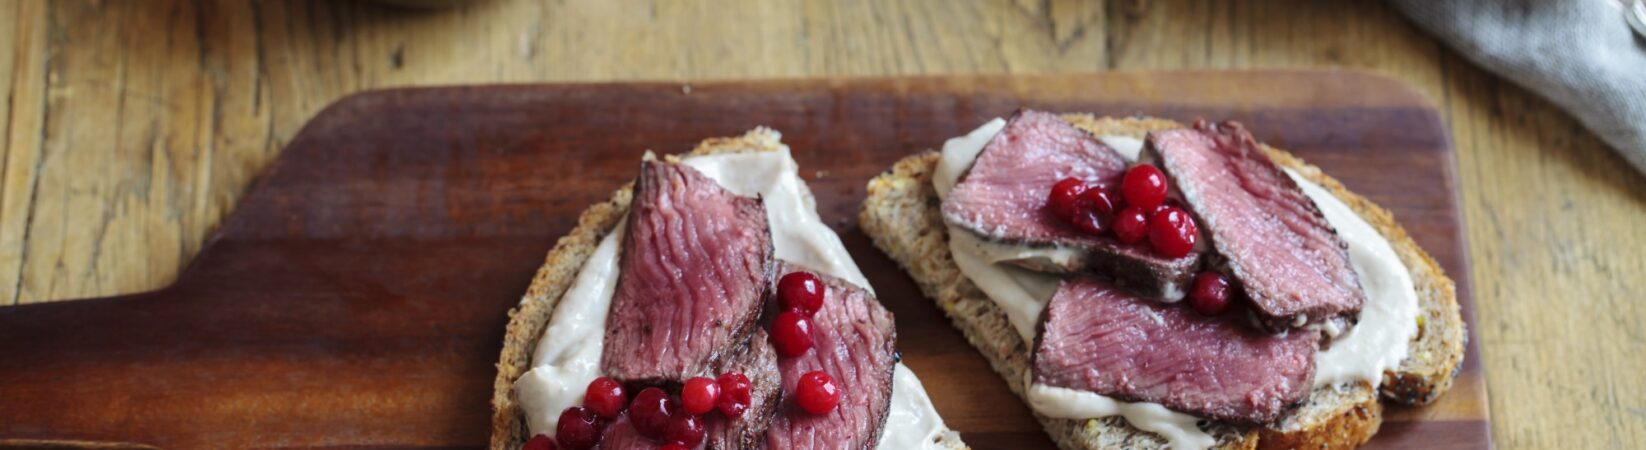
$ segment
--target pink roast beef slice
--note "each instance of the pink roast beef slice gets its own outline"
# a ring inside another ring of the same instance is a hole
[[[890,405],[893,373],[897,358],[893,317],[871,294],[842,280],[818,274],[828,288],[823,306],[813,318],[814,348],[801,356],[780,359],[779,364],[783,377],[784,398],[767,433],[766,446],[773,449],[871,449],[876,446]],[[835,410],[825,415],[813,415],[799,408],[792,399],[795,385],[803,374],[819,370],[828,373],[840,388],[841,398]],[[802,269],[791,265],[780,269],[779,274]]]
[[[757,449],[763,443],[765,434],[780,399],[783,380],[777,364],[778,358],[765,331],[757,328],[749,340],[748,345],[724,367],[718,373],[741,373],[750,379],[752,386],[750,407],[741,418],[731,421],[716,411],[705,416],[707,433],[705,448],[713,450]]]
[[[678,382],[694,376],[715,376],[714,370],[747,342],[762,308],[772,266],[773,248],[764,206],[758,198],[736,196],[696,170],[686,166],[659,161],[644,161],[636,184],[619,266],[620,272],[607,321],[601,366],[603,374],[633,385]]]
[[[1042,334],[1037,342],[1033,363],[1033,378],[1036,383],[1095,393],[1127,401],[1159,403],[1173,410],[1233,423],[1254,424],[1270,423],[1305,398],[1310,390],[1319,337],[1316,331],[1299,329],[1273,336],[1240,323],[1240,315],[1231,313],[1216,317],[1201,316],[1183,304],[1166,304],[1145,300],[1094,277],[1073,277],[1063,282],[1046,308]]]
[[[1199,218],[1200,224],[1236,282],[1241,285],[1266,327],[1278,329],[1340,316],[1357,316],[1365,300],[1358,277],[1351,265],[1346,245],[1309,197],[1261,150],[1251,135],[1235,122],[1211,125],[1200,121],[1191,129],[1176,129],[1150,133],[1146,147]]]

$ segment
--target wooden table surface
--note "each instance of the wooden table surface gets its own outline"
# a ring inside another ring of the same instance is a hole
[[[169,283],[260,170],[316,111],[345,94],[381,86],[586,80],[685,80],[960,73],[1034,73],[1183,68],[1334,67],[1375,71],[1405,80],[1432,99],[1448,121],[1457,151],[1478,309],[1477,330],[1488,375],[1495,442],[1506,448],[1625,448],[1646,440],[1646,283],[1646,181],[1574,120],[1534,94],[1480,70],[1376,2],[1234,1],[952,1],[814,2],[784,1],[477,1],[449,11],[406,10],[355,1],[276,2],[180,1],[125,2],[17,0],[0,4],[0,137],[5,152],[0,181],[0,304],[44,302],[151,290]]]

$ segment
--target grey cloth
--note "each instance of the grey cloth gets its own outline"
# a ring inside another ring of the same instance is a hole
[[[1634,34],[1620,4],[1612,0],[1391,0],[1409,19],[1458,50],[1470,60],[1560,105],[1624,156],[1638,170],[1646,174],[1646,40]]]

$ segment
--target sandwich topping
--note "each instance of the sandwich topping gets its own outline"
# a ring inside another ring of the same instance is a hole
[[[1172,302],[1182,298],[1200,255],[1173,247],[1174,251],[1158,252],[1148,246],[1126,241],[1126,229],[1104,234],[1106,218],[1098,202],[1107,201],[1112,210],[1118,197],[1139,195],[1137,208],[1151,211],[1160,202],[1136,179],[1131,190],[1122,185],[1127,163],[1120,153],[1053,114],[1024,109],[1007,120],[973,152],[968,148],[970,164],[941,165],[939,169],[955,175],[941,208],[946,223],[990,242],[1059,251],[1057,258],[1012,259],[1004,261],[1040,271],[1063,273],[1090,270],[1111,274],[1132,288]],[[1064,182],[1071,177],[1079,182]]]
[[[1270,328],[1279,329],[1314,320],[1355,315],[1366,300],[1350,261],[1346,245],[1316,206],[1279,167],[1273,163],[1247,131],[1235,123],[1211,124],[1200,122],[1191,127],[1150,133],[1145,151],[1164,166],[1190,206],[1203,218],[1213,245],[1250,300],[1255,314]]]
[[[1155,165],[1141,164],[1127,170],[1119,189],[1106,182],[1089,183],[1076,177],[1065,178],[1052,185],[1044,210],[1076,229],[1092,236],[1104,236],[1112,231],[1114,239],[1125,245],[1134,245],[1147,242],[1157,256],[1168,258],[1184,258],[1194,251],[1199,232],[1193,218],[1175,205],[1166,203],[1168,188],[1165,177]]]
[[[776,408],[781,388],[781,377],[777,364],[778,358],[764,331],[757,329],[745,348],[721,369],[708,388],[700,385],[699,389],[712,389],[716,392],[709,398],[698,398],[708,393],[694,392],[692,385],[710,381],[707,377],[697,377],[687,381],[682,388],[680,403],[684,415],[719,416],[717,420],[708,420],[706,424],[706,439],[710,448],[721,449],[745,448],[758,440],[768,425],[760,419],[772,416]],[[712,409],[702,409],[704,400],[712,402]]]
[[[651,160],[642,162],[632,201],[616,287],[607,319],[601,372],[621,382],[655,384],[712,373],[712,368],[747,341],[767,295],[766,282],[772,269],[772,244],[764,207],[758,198],[734,195],[698,171],[683,165]]]
[[[1199,272],[1200,261],[1186,266],[1178,297],[1190,297],[1189,305],[1160,305],[1158,293],[1125,281],[1127,276],[1096,265],[1082,270],[1119,279],[1117,283],[1075,275],[1025,269],[1022,259],[1088,258],[1064,253],[1068,247],[1004,241],[977,231],[945,208],[951,254],[962,273],[999,306],[1035,356],[1025,382],[1025,399],[1040,415],[1074,420],[1122,415],[1133,427],[1159,435],[1176,448],[1209,448],[1217,442],[1201,428],[1207,419],[1240,424],[1269,423],[1306,398],[1310,389],[1362,381],[1375,386],[1405,359],[1416,330],[1417,295],[1409,272],[1384,236],[1331,193],[1289,169],[1279,169],[1287,182],[1294,183],[1304,198],[1289,200],[1287,211],[1314,211],[1346,246],[1347,266],[1359,281],[1346,286],[1364,299],[1358,308],[1339,309],[1339,314],[1359,320],[1347,331],[1311,326],[1276,333],[1243,323],[1246,315],[1262,316],[1245,298],[1241,276],[1218,264]],[[946,206],[977,169],[1012,125],[999,118],[945,144],[932,182]],[[1211,235],[1198,204],[1179,204],[1182,186],[1170,176],[1189,176],[1172,167],[1164,166],[1171,195],[1160,204],[1180,210],[1185,221],[1160,226],[1181,229],[1186,222],[1200,227],[1192,234],[1202,238],[1191,253],[1215,249],[1204,241]],[[1108,222],[1108,234],[1134,233],[1125,227],[1144,227],[1144,249],[1155,221],[1150,213],[1128,218],[1124,209]],[[1145,142],[1126,136],[1095,137],[1127,161],[1137,161]],[[1041,196],[1031,202],[1051,214],[1057,178],[1043,182]],[[1197,195],[1207,195],[1207,188],[1198,185]]]
[[[811,341],[816,348],[793,357],[783,358],[778,362],[785,381],[783,402],[766,435],[766,448],[862,449],[876,442],[881,427],[875,426],[886,418],[895,388],[891,385],[897,357],[894,346],[895,332],[892,315],[865,290],[831,277],[817,277],[825,288],[822,306],[812,317],[816,324]],[[780,271],[785,277],[799,272],[792,265],[780,264]]]
[[[1203,315],[1184,307],[1146,300],[1097,277],[1075,276],[1065,280],[1046,307],[1042,333],[1034,351],[1032,375],[1036,384],[1101,393],[1123,400],[1159,403],[1171,409],[1227,422],[1252,425],[1272,422],[1309,393],[1319,332],[1302,330],[1272,335],[1235,321]]]
[[[932,448],[949,433],[914,374],[896,360],[891,315],[873,298],[867,283],[836,234],[817,217],[814,201],[786,148],[782,150],[685,157],[680,164],[645,162],[659,167],[643,170],[631,213],[596,246],[557,305],[533,355],[532,369],[517,379],[515,393],[534,439],[553,437],[564,427],[570,439],[559,447],[582,448],[589,441],[583,411],[599,425],[598,448],[758,448],[783,439],[840,449],[832,443],[854,443],[852,448]],[[744,311],[757,315],[774,292],[781,310],[807,321],[811,347],[783,357],[765,325],[739,326]],[[646,240],[667,250],[645,252],[647,257],[666,264],[630,265],[630,238],[656,232]],[[703,300],[643,319],[646,303],[660,303],[683,293],[704,295]],[[649,277],[669,282],[676,292],[657,293],[624,284]],[[783,282],[776,276],[790,271],[791,264],[807,267],[813,283]],[[653,203],[642,186],[653,183],[672,192]],[[726,251],[711,261],[692,260],[712,250],[693,246],[717,246]],[[745,219],[750,208],[742,198],[764,206],[758,221]],[[724,211],[690,203],[706,199],[732,206]],[[657,334],[671,335],[655,351],[644,342]],[[679,392],[678,397],[653,387],[630,393],[624,387],[662,386]],[[665,235],[689,230],[699,238],[690,240]],[[615,405],[622,405],[616,418],[607,417]],[[643,220],[659,221],[654,227],[634,222]]]

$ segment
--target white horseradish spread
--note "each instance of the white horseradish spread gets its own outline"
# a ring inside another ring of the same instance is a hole
[[[581,403],[588,383],[598,377],[606,316],[615,288],[624,224],[620,224],[598,244],[557,306],[533,356],[532,368],[516,382],[516,392],[531,432],[553,434],[561,410]],[[682,161],[737,195],[763,197],[773,237],[775,257],[833,276],[873,292],[838,237],[816,214],[814,197],[798,174],[798,168],[786,146],[775,152],[721,154],[689,157]],[[877,449],[941,448],[934,443],[949,432],[915,374],[899,362],[894,371],[890,407]]]
[[[1418,303],[1416,290],[1408,268],[1404,265],[1390,244],[1375,228],[1329,192],[1290,169],[1284,169],[1317,206],[1347,244],[1352,267],[1357,274],[1366,298],[1360,313],[1358,324],[1343,333],[1327,332],[1335,337],[1328,348],[1315,355],[1314,386],[1337,385],[1357,381],[1367,381],[1375,388],[1381,383],[1384,371],[1395,369],[1408,355],[1410,342],[1417,332]]]
[[[1411,276],[1386,239],[1372,226],[1323,188],[1286,169],[1348,245],[1351,262],[1359,277],[1367,299],[1356,326],[1335,338],[1327,350],[1316,353],[1314,378],[1316,387],[1362,381],[1378,386],[1385,370],[1395,368],[1407,355],[1409,343],[1416,331],[1417,299]],[[1025,343],[1034,342],[1038,318],[1058,286],[1059,278],[998,263],[1016,258],[1059,258],[1068,250],[1019,247],[987,242],[968,231],[949,226],[951,254],[961,272],[1003,309]],[[1174,449],[1206,449],[1216,441],[1196,425],[1200,418],[1146,402],[1125,402],[1090,392],[1030,383],[1027,379],[1026,400],[1035,411],[1050,418],[1087,419],[1120,415],[1136,428],[1163,436]],[[1005,127],[1005,120],[996,118],[968,134],[946,141],[932,182],[938,194],[944,199],[992,137]],[[1102,135],[1099,139],[1130,161],[1136,161],[1144,143],[1137,138]]]

